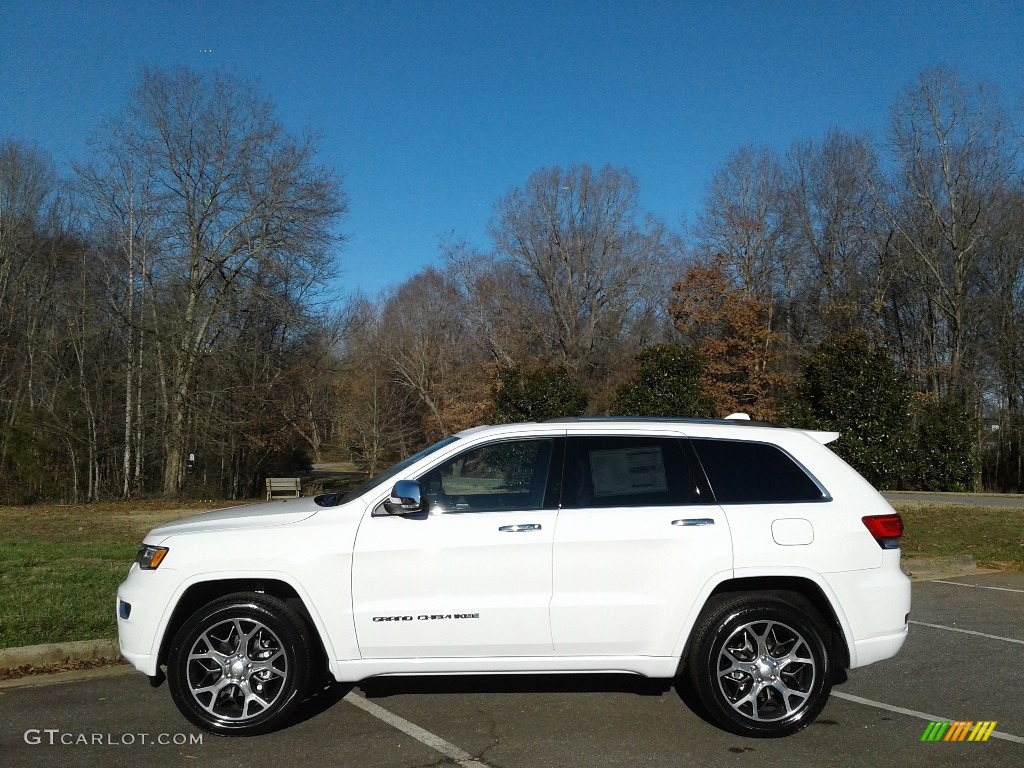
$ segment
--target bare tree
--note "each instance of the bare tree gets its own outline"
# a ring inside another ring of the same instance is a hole
[[[343,342],[343,370],[335,384],[336,430],[339,445],[347,450],[354,461],[374,476],[388,462],[414,453],[426,440],[421,417],[426,410],[421,400],[407,383],[396,380],[388,351],[378,305],[360,295],[353,298],[346,309]]]
[[[24,392],[31,401],[33,388],[33,366],[23,369],[18,359],[27,354],[29,363],[36,350],[30,344],[27,348],[20,337],[25,333],[32,334],[38,327],[38,312],[46,308],[47,302],[33,300],[34,291],[45,290],[51,272],[49,262],[43,255],[46,245],[48,210],[57,186],[56,173],[49,158],[32,148],[8,140],[0,148],[0,391],[10,392],[5,400],[13,406],[6,419],[10,420]]]
[[[559,359],[572,368],[593,367],[610,345],[616,345],[650,305],[647,300],[663,265],[670,257],[664,225],[650,217],[640,222],[637,179],[626,170],[607,166],[596,172],[582,164],[565,170],[555,167],[534,172],[523,188],[515,189],[496,204],[491,230],[497,258],[512,265],[527,278],[529,287],[546,311],[536,332]]]
[[[394,380],[410,390],[430,413],[432,425],[426,430],[428,435],[436,439],[453,431],[448,414],[461,383],[455,369],[472,359],[475,349],[464,320],[464,300],[455,283],[435,268],[427,268],[414,276],[391,294],[381,312],[379,342],[389,362]]]
[[[778,158],[768,148],[747,145],[732,154],[715,173],[709,185],[702,215],[698,219],[696,231],[701,253],[705,259],[721,256],[741,287],[756,299],[771,306],[789,291],[790,263],[786,258],[791,232],[791,224],[787,217],[782,167]]]
[[[545,305],[539,299],[529,276],[520,271],[514,264],[496,257],[493,253],[479,251],[463,240],[446,239],[440,244],[445,261],[444,274],[454,281],[464,299],[463,317],[473,341],[484,357],[498,367],[508,367],[527,359],[544,356],[549,351],[537,342],[537,328],[545,324]]]
[[[938,69],[924,72],[892,111],[890,138],[898,169],[886,193],[878,196],[879,205],[898,237],[896,241],[905,269],[933,310],[924,314],[929,323],[930,370],[926,372],[931,387],[940,397],[949,394],[962,399],[971,398],[969,376],[980,316],[978,264],[998,224],[995,215],[1000,209],[999,201],[1012,180],[1013,161],[1007,145],[1007,126],[1001,109],[984,88],[968,89],[952,71]]]
[[[152,230],[157,217],[153,181],[137,155],[124,151],[123,127],[114,125],[110,133],[92,142],[98,160],[75,166],[83,211],[97,237],[112,241],[108,252],[115,261],[106,265],[111,303],[122,324],[124,348],[124,420],[122,466],[122,497],[129,497],[141,481],[144,445],[143,441],[142,404],[143,371],[146,363],[143,324],[147,283],[152,284],[150,253],[157,235]]]
[[[82,243],[69,232],[67,211],[56,170],[49,158],[37,149],[14,142],[0,143],[0,482],[0,492],[15,500],[33,500],[50,494],[78,501],[81,485],[77,482],[82,456],[89,450],[89,481],[84,483],[91,496],[97,446],[95,430],[89,434],[76,417],[84,411],[80,382],[93,376],[89,352],[82,348],[83,337],[69,332],[79,309],[95,301],[87,275],[79,274]],[[79,344],[80,362],[74,357],[71,341]]]
[[[886,229],[877,212],[873,192],[878,183],[879,166],[874,148],[864,137],[833,130],[820,142],[809,140],[795,144],[788,154],[785,169],[786,203],[793,229],[789,252],[795,277],[794,311],[789,325],[791,333],[803,343],[818,343],[826,336],[865,326],[879,330],[886,289],[885,251]]]
[[[147,228],[153,240],[147,275],[148,303],[165,412],[163,490],[173,494],[180,488],[184,470],[183,457],[193,385],[204,350],[216,347],[220,321],[237,307],[233,297],[283,282],[301,292],[321,282],[330,271],[332,250],[339,240],[331,228],[347,206],[336,177],[314,160],[318,144],[314,136],[292,137],[274,115],[273,106],[250,86],[224,73],[205,78],[185,69],[172,73],[144,70],[123,116],[115,123],[107,149],[106,172],[96,177],[125,176],[119,169],[132,168],[131,188],[143,184],[147,190]],[[122,204],[122,214],[136,212]]]
[[[1001,207],[1001,232],[994,238],[981,270],[989,298],[982,307],[985,313],[981,343],[984,360],[981,372],[985,385],[982,394],[984,423],[989,426],[981,435],[981,452],[987,455],[984,482],[986,489],[1014,492],[1024,491],[1024,361],[1024,191],[1019,188],[1010,191]]]

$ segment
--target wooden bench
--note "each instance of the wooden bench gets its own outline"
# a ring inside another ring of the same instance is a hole
[[[275,498],[296,498],[301,496],[301,478],[275,478],[267,477],[266,482],[267,500],[269,501]]]

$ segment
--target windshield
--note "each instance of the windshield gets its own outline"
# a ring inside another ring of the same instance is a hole
[[[345,494],[336,493],[316,497],[315,502],[321,506],[334,506],[354,499],[383,484],[417,461],[448,445],[457,440],[458,436],[452,435],[397,463],[385,471]]]

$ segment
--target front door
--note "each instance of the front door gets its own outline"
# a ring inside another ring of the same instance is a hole
[[[552,544],[557,513],[557,486],[561,468],[561,439],[553,436],[538,439],[502,440],[472,447],[415,478],[420,482],[427,511],[406,516],[384,515],[368,510],[356,537],[352,574],[353,610],[362,658],[521,656],[549,656],[553,654],[548,610],[552,592]]]

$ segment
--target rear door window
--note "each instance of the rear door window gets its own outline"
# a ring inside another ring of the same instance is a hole
[[[588,508],[666,506],[692,503],[691,472],[680,441],[674,438],[618,436],[569,437],[565,469],[565,479],[562,506],[566,508]]]
[[[829,494],[808,472],[787,453],[776,446],[767,443],[693,438],[690,442],[705,472],[718,504],[817,502],[831,500]]]

